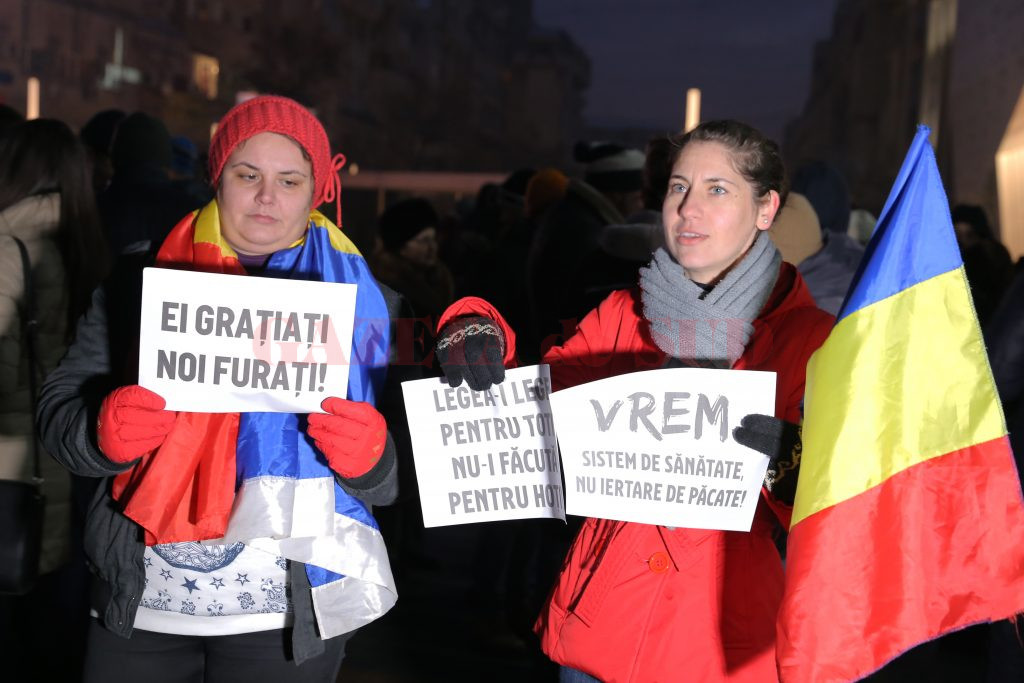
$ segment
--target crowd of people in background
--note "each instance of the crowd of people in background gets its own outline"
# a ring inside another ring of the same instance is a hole
[[[415,354],[393,370],[396,378],[411,379],[443,373],[431,354],[438,321],[452,303],[467,295],[487,300],[515,336],[519,363],[557,362],[587,314],[618,291],[637,287],[642,269],[666,249],[663,209],[680,152],[679,139],[667,135],[652,139],[643,151],[608,141],[580,142],[573,148],[575,166],[519,168],[499,184],[484,185],[472,201],[454,202],[439,196],[390,195],[363,255],[376,282],[399,295],[392,316],[419,321]],[[0,107],[0,373],[0,479],[26,478],[35,413],[26,378],[51,372],[74,341],[76,323],[89,306],[93,291],[128,261],[152,257],[183,218],[211,203],[218,188],[207,181],[207,154],[197,142],[171,132],[159,118],[144,112],[101,111],[76,133],[59,120],[26,120],[11,107]],[[89,574],[81,539],[97,479],[71,474],[48,457],[44,464],[47,512],[39,582],[27,596],[0,596],[0,640],[12,649],[11,680],[76,680],[81,670],[89,621]],[[788,195],[781,174],[770,187],[776,201],[755,244],[792,265],[817,308],[836,316],[863,256],[875,221],[870,207],[853,206],[844,175],[830,162],[812,161],[788,170]],[[984,331],[1016,454],[1024,453],[1024,278],[1023,259],[1014,263],[981,206],[959,203],[950,208],[977,316]],[[529,522],[491,524],[473,553],[481,570],[469,580],[474,601],[507,616],[508,628],[530,648],[540,649],[532,628],[537,615],[561,625],[566,594],[544,607],[553,585],[568,592],[558,570],[583,520],[571,520],[567,528]],[[425,562],[414,471],[401,401],[382,394],[376,405],[388,420],[399,462],[400,497],[380,518],[396,575],[401,579],[409,564]],[[18,247],[8,236],[24,241],[31,263],[38,312],[39,367],[30,367],[18,319],[25,293]],[[576,555],[618,536],[621,529],[591,524],[581,531],[588,538]],[[766,519],[760,527],[765,543],[783,547],[778,524]],[[587,644],[576,662],[601,659],[593,644]],[[560,647],[554,634],[541,632],[548,650]],[[55,658],[46,653],[58,641],[66,656]],[[781,407],[797,421],[799,405]],[[586,334],[611,334],[592,323]],[[777,280],[766,275],[766,295]]]

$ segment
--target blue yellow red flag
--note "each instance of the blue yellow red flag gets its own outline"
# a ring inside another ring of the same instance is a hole
[[[778,622],[777,657],[783,683],[850,681],[863,677],[919,643],[972,624],[1006,618],[1024,610],[1024,504],[1002,414],[950,218],[948,204],[925,126],[919,127],[830,336],[808,362],[802,460],[788,548],[786,590]]]

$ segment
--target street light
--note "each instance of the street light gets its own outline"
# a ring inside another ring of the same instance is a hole
[[[36,77],[29,77],[27,80],[26,97],[26,118],[29,120],[37,119],[40,115],[39,105],[40,89],[40,80]]]
[[[699,88],[689,88],[687,91],[684,133],[690,131],[698,125],[700,120],[701,92]]]

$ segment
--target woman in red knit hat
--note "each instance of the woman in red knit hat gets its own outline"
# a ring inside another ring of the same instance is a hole
[[[377,286],[356,247],[315,207],[334,200],[340,225],[339,155],[332,158],[324,126],[305,108],[287,97],[260,96],[234,107],[220,122],[209,151],[209,172],[217,195],[209,205],[183,218],[156,253],[156,266],[218,273],[357,284],[356,315],[348,387],[337,387],[318,414],[259,413],[205,414],[164,410],[165,398],[135,384],[140,294],[139,265],[125,266],[94,295],[92,309],[80,320],[75,343],[42,389],[38,417],[46,448],[72,472],[100,480],[84,539],[96,580],[84,680],[206,681],[335,681],[348,635],[387,611],[397,598],[383,542],[369,506],[391,503],[396,493],[396,457],[384,419],[374,406],[383,391],[389,348],[388,315],[398,305]],[[311,532],[303,514],[313,511],[334,527]],[[216,493],[234,488],[226,501]]]

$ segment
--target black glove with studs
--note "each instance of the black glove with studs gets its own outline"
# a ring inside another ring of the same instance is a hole
[[[801,426],[768,415],[750,414],[742,418],[740,425],[732,430],[736,442],[769,456],[769,462],[764,482],[765,486],[774,498],[792,507],[794,500],[802,450]]]
[[[504,360],[505,340],[501,327],[494,321],[485,317],[468,317],[457,319],[445,326],[439,333],[435,347],[435,351],[445,379],[450,386],[459,386],[464,379],[471,390],[482,391],[504,380],[505,374]]]

